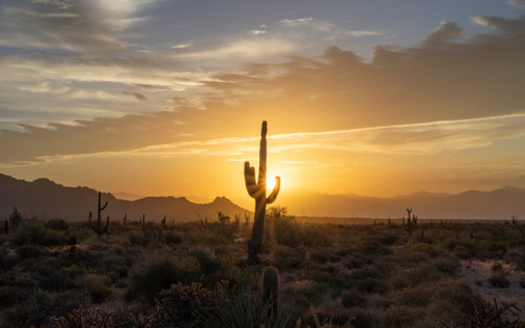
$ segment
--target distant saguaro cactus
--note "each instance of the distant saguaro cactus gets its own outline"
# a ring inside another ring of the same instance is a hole
[[[95,229],[94,229],[97,234],[99,237],[107,232],[108,227],[109,223],[109,215],[107,218],[105,227],[102,227],[102,226],[101,212],[107,207],[108,203],[108,200],[102,207],[101,204],[101,193],[99,190],[98,194],[98,198],[97,217],[97,223]]]
[[[21,214],[16,207],[17,206],[13,206],[13,210],[9,218],[9,223],[13,229],[15,229],[21,224],[22,218]]]
[[[261,283],[262,295],[264,304],[268,305],[268,315],[270,316],[278,314],[278,310],[279,304],[278,300],[279,298],[279,274],[278,269],[273,266],[268,266],[263,269]]]
[[[409,237],[412,237],[413,232],[417,229],[417,216],[414,216],[411,220],[411,214],[412,210],[411,208],[407,208],[408,216],[407,222],[405,225],[405,221],[404,216],[402,222],[403,222],[403,226],[408,233],[409,233]]]
[[[258,180],[256,180],[254,167],[250,167],[250,163],[247,161],[244,166],[244,174],[246,187],[250,196],[255,199],[255,208],[254,221],[251,238],[248,243],[248,254],[251,261],[257,263],[259,262],[259,254],[262,243],[264,228],[264,223],[266,211],[266,204],[272,203],[276,198],[280,189],[280,177],[275,177],[276,182],[273,190],[270,195],[266,198],[266,184],[267,162],[267,143],[266,139],[267,131],[267,122],[263,120],[261,131],[261,135],[259,155],[259,165]]]

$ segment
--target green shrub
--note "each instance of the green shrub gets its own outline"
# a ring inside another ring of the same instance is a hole
[[[60,231],[64,231],[68,229],[69,228],[69,224],[65,221],[62,219],[54,218],[56,219],[51,219],[47,221],[44,225],[44,227],[48,229]]]
[[[41,222],[37,221],[30,221],[22,223],[17,229],[15,233],[12,237],[12,242],[17,245],[30,244],[35,244],[43,246],[49,246],[62,244],[60,239],[55,231],[49,231]]]
[[[455,245],[453,249],[454,254],[456,254],[459,258],[463,259],[467,259],[471,257],[469,250],[467,247],[460,245]]]
[[[358,290],[352,289],[354,290],[349,290],[343,293],[341,300],[341,305],[346,308],[351,307],[360,307],[365,305],[366,303],[366,299],[364,295],[360,292]]]
[[[434,258],[440,255],[439,251],[438,251],[431,245],[427,243],[419,243],[412,247],[413,250],[425,253],[429,255],[430,257]]]
[[[493,272],[490,276],[488,280],[492,286],[502,288],[507,288],[510,286],[510,282],[507,277],[507,274],[503,271],[499,271],[497,272]]]
[[[147,260],[144,264],[135,266],[130,275],[130,286],[125,297],[129,300],[138,298],[152,303],[157,294],[163,289],[166,289],[180,280],[179,276],[180,274],[176,259],[165,255],[161,255],[156,258],[153,257]]]
[[[96,303],[101,303],[105,301],[107,297],[108,297],[112,294],[112,290],[109,286],[111,280],[108,276],[104,275],[94,274],[86,274],[81,277],[80,284],[86,294]]]
[[[200,320],[205,328],[257,328],[261,327],[270,328],[285,328],[294,326],[295,320],[291,316],[289,311],[282,310],[277,312],[269,311],[270,307],[270,303],[264,303],[259,295],[240,289],[236,289],[232,294],[225,297],[219,297],[216,306],[212,308],[202,308],[198,315]]]

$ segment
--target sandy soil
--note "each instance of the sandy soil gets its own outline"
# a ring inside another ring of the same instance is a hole
[[[516,304],[521,311],[519,315],[520,319],[525,319],[525,289],[520,286],[519,282],[521,277],[525,278],[525,272],[515,270],[510,266],[500,262],[507,273],[511,285],[507,288],[503,288],[493,287],[488,280],[491,274],[491,268],[494,261],[485,262],[483,261],[462,261],[462,269],[458,277],[458,278],[467,282],[475,292],[484,297],[487,301],[494,302],[495,298],[499,304],[505,303],[508,304]]]

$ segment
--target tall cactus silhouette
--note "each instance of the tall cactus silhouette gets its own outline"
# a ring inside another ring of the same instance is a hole
[[[97,217],[97,224],[94,230],[100,238],[101,235],[106,233],[108,228],[109,222],[109,217],[108,215],[105,227],[102,227],[102,225],[101,212],[105,209],[108,204],[108,200],[102,207],[101,204],[101,193],[99,190],[98,194],[98,198]]]
[[[264,224],[266,208],[266,204],[271,204],[276,198],[280,189],[280,177],[275,177],[275,185],[271,193],[267,198],[266,193],[267,154],[267,143],[266,139],[267,131],[267,122],[263,120],[261,131],[261,135],[259,155],[259,167],[258,180],[256,180],[254,167],[250,167],[250,163],[247,161],[244,166],[244,174],[246,187],[250,196],[255,199],[255,208],[253,229],[251,237],[248,243],[248,252],[249,258],[252,262],[257,263],[259,262],[259,254],[262,243],[264,228]]]

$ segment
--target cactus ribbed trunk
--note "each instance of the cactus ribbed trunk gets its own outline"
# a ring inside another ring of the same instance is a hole
[[[244,172],[246,188],[250,196],[255,199],[255,204],[254,223],[251,237],[248,243],[248,253],[249,257],[252,262],[258,263],[259,259],[258,255],[261,248],[264,230],[264,224],[266,208],[266,204],[270,204],[275,200],[280,189],[280,177],[275,177],[276,182],[272,193],[266,198],[266,183],[267,161],[267,143],[266,139],[267,131],[267,121],[262,122],[259,156],[259,165],[258,180],[255,179],[255,169],[250,166],[249,162],[245,162]]]
[[[104,228],[102,227],[102,223],[101,212],[105,209],[108,204],[108,200],[102,207],[101,204],[101,193],[99,190],[98,194],[98,198],[97,217],[97,225],[96,230],[97,234],[99,237],[103,234],[107,232],[108,227],[109,223],[109,215],[107,218],[106,224]]]
[[[263,300],[264,304],[268,306],[268,316],[274,316],[278,315],[279,305],[279,274],[278,269],[273,266],[268,266],[264,268],[262,276],[262,292]]]

